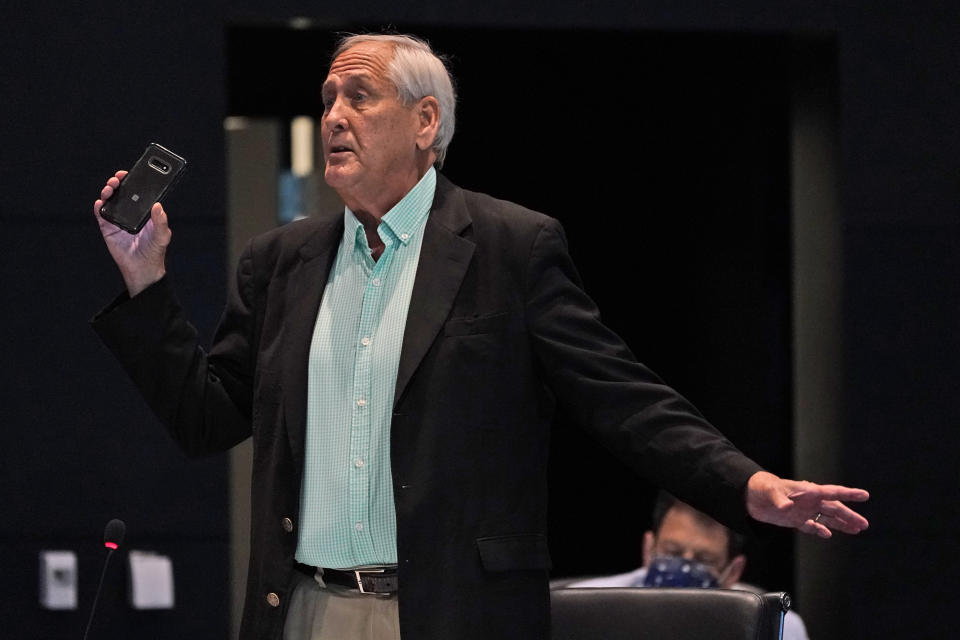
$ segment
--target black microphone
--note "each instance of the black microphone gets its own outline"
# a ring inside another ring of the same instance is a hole
[[[102,587],[108,564],[113,552],[122,544],[126,528],[125,524],[122,520],[116,519],[112,519],[107,524],[104,533],[104,544],[108,551],[103,568],[91,610],[90,616],[82,639],[86,640],[93,620],[96,607]]]
[[[122,544],[125,534],[126,527],[124,521],[117,519],[112,519],[107,524],[104,533],[104,543],[106,547],[112,550],[116,550]]]

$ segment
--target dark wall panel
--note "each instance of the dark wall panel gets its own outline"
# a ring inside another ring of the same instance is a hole
[[[47,217],[7,219],[0,235],[0,268],[13,306],[3,325],[2,414],[0,479],[4,517],[0,521],[0,565],[7,580],[18,585],[15,598],[2,599],[0,613],[10,637],[77,637],[85,626],[104,555],[102,539],[105,522],[116,517],[127,522],[126,548],[160,551],[172,556],[178,607],[172,612],[134,612],[126,605],[125,548],[116,554],[106,584],[97,626],[104,636],[171,637],[178,628],[199,630],[226,629],[227,541],[226,456],[190,461],[177,449],[88,324],[89,319],[121,290],[122,283],[106,252],[92,215],[85,211],[73,219]],[[170,274],[180,282],[180,296],[200,329],[208,339],[223,301],[224,243],[222,224],[180,221],[169,264]],[[72,549],[79,558],[79,612],[42,611],[38,598],[38,552],[47,549]]]
[[[177,188],[191,202],[201,203],[189,215],[224,219],[223,151],[221,125],[224,113],[222,57],[223,19],[211,3],[142,3],[137,5],[101,0],[89,3],[64,3],[54,8],[36,3],[5,7],[0,17],[8,26],[0,43],[5,124],[0,130],[0,174],[5,185],[22,185],[24,198],[0,203],[1,217],[71,217],[87,212],[97,189],[113,171],[132,165],[149,141],[157,141],[183,154],[191,163],[191,178]]]
[[[942,588],[944,572],[956,567],[955,535],[960,526],[960,514],[955,507],[956,487],[960,486],[960,439],[956,434],[956,403],[960,366],[960,333],[956,330],[960,311],[960,290],[955,286],[960,269],[960,231],[918,226],[890,227],[849,229],[847,264],[850,311],[846,319],[848,361],[855,372],[871,372],[851,387],[845,444],[848,452],[847,476],[869,484],[875,495],[876,530],[864,546],[850,544],[849,575],[862,589],[862,599],[856,599],[850,616],[866,629],[890,637],[933,637],[944,631],[942,616],[936,613],[950,607],[949,596]],[[924,595],[911,603],[910,617],[898,608],[878,610],[875,605],[901,576],[910,575],[911,592]]]

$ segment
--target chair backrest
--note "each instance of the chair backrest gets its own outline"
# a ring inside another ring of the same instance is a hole
[[[678,640],[699,639],[722,640],[772,640],[781,638],[784,616],[790,605],[790,597],[784,592],[760,594],[739,590],[680,588],[563,588],[551,591],[552,623],[552,640],[616,640],[663,639]]]

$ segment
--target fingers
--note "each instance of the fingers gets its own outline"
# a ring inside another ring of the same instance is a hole
[[[812,506],[822,514],[818,522],[834,530],[850,534],[856,534],[869,528],[869,523],[867,519],[844,504],[843,501],[858,502],[863,502],[869,499],[869,494],[866,490],[835,485],[812,485],[806,495],[807,499],[814,498],[819,501]]]
[[[95,214],[99,214],[104,202],[110,198],[118,187],[123,178],[127,175],[128,171],[124,170],[118,170],[113,177],[109,178],[101,191],[99,199],[95,202],[94,209]]]
[[[799,528],[800,532],[826,539],[832,537],[832,531],[838,531],[848,534],[857,534],[868,528],[869,522],[862,516],[838,501],[822,501],[818,507],[819,512],[806,520]]]
[[[863,502],[868,500],[870,496],[866,490],[836,485],[819,485],[820,492],[823,499],[828,500],[840,500],[848,502]]]
[[[822,485],[805,481],[784,480],[782,484],[783,494],[792,506],[786,508],[774,493],[774,502],[783,516],[792,515],[783,519],[804,533],[826,539],[832,537],[832,533],[836,531],[849,534],[857,534],[870,527],[867,519],[847,506],[844,502],[863,502],[869,499],[869,493],[863,489],[834,485]]]
[[[830,529],[822,523],[823,519],[821,518],[820,522],[816,522],[812,519],[808,519],[799,528],[800,531],[809,535],[813,535],[824,539],[828,539],[832,537],[832,533]]]
[[[93,212],[101,231],[105,235],[112,235],[120,229],[114,226],[108,222],[101,216],[100,211],[104,204],[104,200],[98,198],[93,205]]]
[[[855,534],[867,529],[869,527],[869,523],[867,519],[840,502],[834,501],[824,501],[821,505],[821,514],[820,522],[825,524],[832,529],[838,530],[850,534]]]
[[[104,191],[109,187],[111,193],[118,187],[123,178],[127,173],[126,171],[118,171],[116,175],[108,179]]]
[[[869,493],[862,489],[848,487],[836,485],[822,485],[806,482],[798,483],[800,486],[789,493],[788,497],[793,500],[804,499],[813,499],[852,502],[864,502],[870,499]]]
[[[161,204],[158,202],[151,207],[151,220],[156,228],[164,235],[169,233],[169,226],[167,216]]]
[[[155,202],[151,209],[151,218],[158,227],[162,229],[168,229],[168,217],[160,202]]]
[[[159,247],[166,247],[169,243],[173,234],[170,229],[167,215],[161,204],[157,201],[151,209],[151,218],[148,224],[152,224],[156,231],[152,236]]]

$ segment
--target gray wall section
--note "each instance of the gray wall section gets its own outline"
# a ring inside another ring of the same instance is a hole
[[[228,244],[230,252],[227,277],[236,277],[234,268],[250,238],[275,226],[277,219],[277,178],[281,158],[280,123],[274,120],[263,121],[244,118],[231,118],[225,125],[229,208],[228,215]],[[231,637],[236,637],[239,631],[244,599],[251,537],[250,524],[251,471],[253,459],[252,441],[248,440],[231,449],[229,470],[230,486],[230,547]]]
[[[820,47],[798,47],[794,54],[791,120],[791,219],[793,300],[793,457],[796,476],[824,483],[842,476],[843,381],[842,316],[843,278],[842,230],[839,175],[839,106],[837,102],[836,49],[832,42]],[[809,612],[807,623],[814,630],[835,627],[843,620],[843,611],[832,605],[842,595],[844,584],[831,579],[844,560],[840,547],[799,535],[794,560],[796,580],[795,593],[801,612]]]
[[[104,522],[114,516],[128,519],[131,544],[168,550],[195,582],[185,585],[177,619],[136,616],[108,597],[101,602],[100,629],[141,637],[221,637],[227,634],[226,457],[191,463],[178,455],[84,323],[121,284],[99,243],[89,206],[107,171],[130,163],[149,139],[189,154],[194,166],[172,201],[204,204],[180,208],[172,268],[197,325],[209,336],[223,293],[225,189],[222,128],[223,28],[228,20],[318,14],[315,2],[278,2],[267,14],[253,2],[127,3],[95,1],[83,3],[4,5],[0,79],[0,179],[6,190],[0,204],[0,268],[8,309],[3,323],[0,481],[5,517],[0,525],[0,556],[10,596],[0,599],[0,614],[11,637],[71,637],[84,625],[102,552],[98,541]],[[948,2],[818,2],[745,0],[724,5],[696,2],[611,2],[596,6],[565,0],[544,7],[503,1],[481,4],[357,2],[327,9],[337,23],[407,23],[781,33],[819,31],[835,34],[838,43],[841,141],[843,413],[839,480],[870,488],[876,497],[863,509],[874,525],[861,539],[831,542],[844,557],[843,570],[828,575],[838,591],[832,626],[819,626],[814,612],[805,613],[814,638],[923,637],[941,633],[948,595],[942,579],[960,569],[952,549],[958,521],[951,503],[957,479],[954,399],[960,378],[956,321],[960,305],[956,282],[960,231],[957,217],[960,91],[956,82],[956,9]],[[35,552],[47,544],[77,548],[81,554],[81,611],[75,614],[43,613],[35,603]]]

